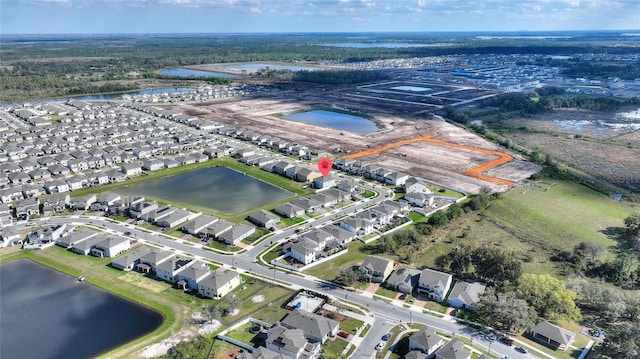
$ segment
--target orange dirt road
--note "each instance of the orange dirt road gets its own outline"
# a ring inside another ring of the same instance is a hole
[[[516,185],[514,182],[503,179],[488,176],[481,174],[483,172],[514,160],[512,156],[502,152],[476,147],[453,143],[435,139],[430,135],[426,135],[388,144],[377,148],[369,149],[343,157],[349,159],[354,159],[366,156],[375,155],[391,149],[423,141],[445,146],[469,150],[497,156],[499,158],[476,167],[462,172],[475,178],[511,187]]]

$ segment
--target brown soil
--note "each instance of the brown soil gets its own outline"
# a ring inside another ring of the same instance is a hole
[[[359,107],[360,111],[366,113],[376,121],[381,129],[374,134],[362,135],[281,119],[280,115],[320,108],[331,108],[336,101],[334,97],[325,92],[311,91],[308,95],[300,89],[296,91],[283,91],[278,94],[252,98],[225,100],[192,105],[181,105],[181,111],[191,115],[196,115],[223,123],[228,126],[245,128],[293,142],[325,150],[337,158],[421,136],[430,136],[430,141],[409,141],[404,145],[377,154],[373,153],[363,158],[373,163],[450,186],[471,193],[478,193],[481,187],[487,186],[495,190],[502,191],[539,170],[534,164],[524,165],[524,161],[516,156],[516,161],[506,160],[513,156],[504,153],[499,147],[464,129],[448,123],[437,117],[425,113],[418,118],[410,115],[395,115],[391,109],[379,108],[379,104]]]

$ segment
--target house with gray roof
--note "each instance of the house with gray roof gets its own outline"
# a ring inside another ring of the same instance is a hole
[[[305,211],[304,209],[294,204],[289,202],[290,203],[284,203],[275,207],[274,211],[284,217],[289,218],[299,217],[303,215],[304,215]]]
[[[329,233],[337,242],[341,244],[345,244],[351,241],[356,238],[356,234],[352,232],[346,230],[342,228],[337,225],[329,225],[322,227],[322,231]]]
[[[386,286],[402,293],[411,293],[418,282],[420,271],[415,269],[412,269],[404,267],[401,267],[396,270],[390,274],[386,281]]]
[[[129,271],[133,269],[140,263],[140,259],[145,255],[151,252],[148,246],[141,245],[126,253],[111,262],[111,266],[117,269],[125,271]]]
[[[167,250],[155,249],[150,252],[142,256],[139,263],[136,267],[141,271],[146,273],[150,273],[151,271],[155,271],[157,266],[173,257],[174,253]]]
[[[575,338],[576,333],[572,332],[561,327],[548,322],[549,321],[542,321],[536,325],[532,332],[532,336],[535,340],[556,350],[561,350],[565,351],[571,344]]]
[[[195,262],[194,259],[180,256],[176,256],[162,262],[155,267],[156,276],[161,279],[171,283],[175,283],[177,275]]]
[[[265,343],[266,348],[281,354],[285,355],[289,358],[318,358],[320,353],[321,343],[309,343],[305,337],[303,331],[299,329],[289,329],[278,323],[269,329]]]
[[[75,210],[85,210],[90,208],[91,204],[95,203],[97,200],[97,198],[95,194],[89,194],[82,197],[76,198],[74,198],[70,200],[69,207]]]
[[[45,213],[50,211],[56,213],[64,211],[67,206],[68,206],[70,202],[70,198],[69,194],[62,194],[58,195],[52,195],[41,199],[42,208]]]
[[[308,265],[316,260],[318,253],[318,248],[313,244],[303,240],[299,240],[291,243],[287,243],[283,245],[283,251],[288,252],[291,256],[293,258],[304,265]]]
[[[209,225],[202,231],[206,238],[218,238],[224,233],[228,231],[233,227],[233,223],[221,219]]]
[[[464,308],[475,311],[477,307],[477,304],[480,300],[485,290],[486,286],[484,283],[476,282],[457,281],[448,297],[448,301],[451,306],[457,308]]]
[[[238,354],[238,359],[290,359],[289,355],[282,354],[261,346],[262,347],[255,348],[252,353],[248,351],[244,351]]]
[[[224,232],[218,236],[218,240],[231,245],[237,245],[239,242],[255,233],[256,227],[250,225],[240,224],[236,224],[230,229]]]
[[[282,320],[281,319],[281,324],[285,327],[292,329],[299,329],[303,331],[305,337],[312,342],[318,342],[324,344],[327,339],[336,335],[339,329],[339,322],[320,315],[299,309],[295,309]]]
[[[431,300],[439,301],[439,302],[443,301],[450,288],[453,279],[452,275],[427,268],[425,268],[420,274],[417,289],[418,293],[425,295]]]
[[[311,199],[303,197],[299,197],[288,202],[303,209],[307,212],[313,212],[322,207],[322,203],[319,202],[313,199]]]
[[[453,339],[440,349],[436,351],[435,356],[436,359],[471,359],[471,353],[464,348],[464,344],[457,339]]]
[[[131,243],[129,239],[121,236],[112,235],[94,244],[94,245],[91,249],[90,253],[95,256],[103,258],[104,257],[114,257],[130,249],[130,245]]]
[[[219,218],[213,216],[205,215],[201,215],[184,224],[181,229],[183,231],[192,235],[198,235],[208,227],[219,220]]]
[[[156,220],[156,225],[166,228],[172,228],[177,226],[181,223],[185,222],[197,216],[197,213],[194,213],[187,210],[179,209],[175,209],[173,212],[166,216],[163,216],[162,219]]]
[[[198,283],[206,277],[211,273],[211,271],[207,264],[199,261],[195,261],[194,263],[186,268],[175,276],[175,281],[179,288],[194,290],[198,290]]]
[[[360,266],[359,268],[360,274],[360,280],[370,282],[377,283],[383,283],[393,270],[394,266],[393,261],[376,256],[368,255]]]
[[[223,271],[218,270],[209,273],[209,275],[199,281],[197,287],[198,293],[204,297],[215,299],[220,299],[241,284],[242,281],[239,273],[231,270]]]
[[[28,198],[22,199],[16,202],[14,206],[15,210],[15,216],[20,220],[27,220],[30,216],[39,214],[40,203],[38,197]]]
[[[443,338],[436,334],[435,330],[429,327],[425,326],[413,334],[409,338],[409,350],[418,350],[427,355],[430,356],[438,350],[445,342]]]
[[[276,215],[261,209],[257,211],[250,214],[247,219],[251,222],[255,224],[260,227],[267,228],[273,228],[280,222],[280,218]]]
[[[89,237],[84,240],[74,242],[70,247],[71,251],[82,255],[86,255],[90,254],[92,249],[94,245],[102,241],[106,238],[106,235],[102,233],[97,233],[96,235]]]

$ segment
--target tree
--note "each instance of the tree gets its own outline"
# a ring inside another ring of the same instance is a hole
[[[581,320],[581,314],[575,303],[576,297],[576,293],[566,288],[565,284],[558,279],[547,274],[532,274],[529,273],[521,275],[517,290],[518,297],[525,300],[537,311],[539,315],[552,321],[562,319]]]
[[[203,313],[207,321],[211,321],[220,319],[222,315],[222,312],[218,305],[212,305],[208,306],[203,309]]]
[[[624,223],[627,230],[628,240],[631,246],[636,249],[640,251],[640,212],[632,214],[626,218],[625,217]]]
[[[503,331],[515,333],[523,330],[527,331],[533,329],[536,323],[538,317],[535,309],[528,304],[525,300],[517,298],[516,292],[496,293],[493,288],[488,288],[483,295],[478,305],[478,312],[484,320],[484,324],[497,328]]]
[[[625,315],[633,315],[629,311],[627,299],[621,290],[604,286],[598,283],[592,282],[582,278],[574,278],[567,283],[568,288],[576,292],[577,296],[575,303],[583,309],[595,314],[610,323],[616,321],[621,317]]]
[[[447,254],[439,257],[436,261],[436,265],[443,269],[447,268],[458,276],[462,276],[462,273],[467,272],[471,264],[471,251],[469,247],[459,245],[454,248]]]
[[[359,273],[351,268],[342,268],[338,273],[334,281],[345,286],[351,286],[357,281],[359,277]]]
[[[640,358],[640,322],[636,322],[627,326],[619,326],[607,332],[607,338],[602,345],[597,348],[596,358],[629,359]]]
[[[482,280],[495,285],[501,285],[505,283],[516,283],[521,274],[522,270],[521,263],[510,254],[506,254],[502,251],[498,249],[486,246],[482,246],[473,250],[471,254],[471,262],[474,267],[476,275]]]
[[[590,259],[590,263],[595,263],[597,259],[601,257],[605,252],[606,254],[607,247],[602,244],[598,242],[582,242],[575,247],[574,251],[578,256],[582,257],[586,257]]]

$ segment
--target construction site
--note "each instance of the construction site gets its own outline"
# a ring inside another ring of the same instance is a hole
[[[325,150],[335,159],[346,157],[359,159],[383,167],[400,171],[470,193],[478,193],[482,187],[488,187],[495,191],[504,191],[538,171],[540,167],[462,128],[432,113],[445,105],[467,104],[495,95],[495,91],[469,87],[437,84],[414,81],[387,81],[376,84],[335,86],[293,83],[281,85],[280,90],[258,96],[180,105],[183,112],[219,122],[231,127],[240,127],[313,148]],[[317,109],[332,110],[364,117],[375,123],[379,131],[365,135],[283,119],[287,115]]]

